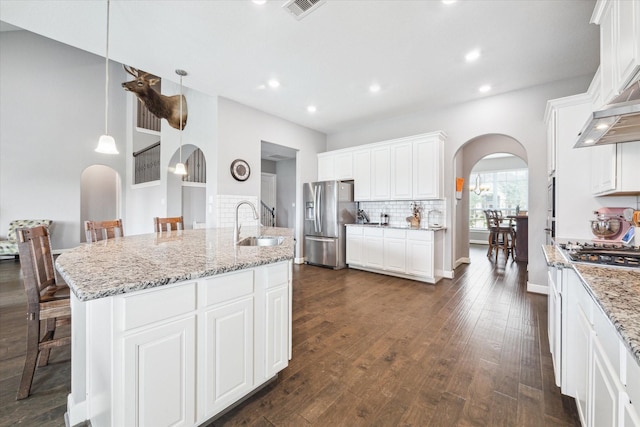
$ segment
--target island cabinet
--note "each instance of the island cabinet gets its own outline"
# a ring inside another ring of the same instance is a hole
[[[347,239],[346,260],[349,267],[374,272],[422,281],[430,283],[435,283],[443,277],[443,238],[444,230],[416,230],[388,227],[348,225],[347,230]]]
[[[195,426],[203,423],[265,383],[286,367],[290,358],[291,280],[291,261],[282,261],[265,265],[174,284],[82,302],[73,296],[72,388],[70,408],[82,410],[94,426]],[[73,407],[80,403],[82,408]]]

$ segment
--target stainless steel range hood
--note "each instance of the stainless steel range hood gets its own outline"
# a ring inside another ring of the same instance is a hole
[[[591,119],[587,122],[578,135],[578,139],[574,147],[575,148],[618,143],[640,141],[640,80],[633,83],[609,104],[602,109],[593,113]]]

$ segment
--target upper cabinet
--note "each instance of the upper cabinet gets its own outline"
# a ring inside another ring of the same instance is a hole
[[[441,131],[359,146],[353,149],[339,150],[318,154],[318,180],[339,180],[354,179],[354,197],[356,201],[383,200],[417,200],[442,199],[444,194],[443,185],[444,143],[445,135]]]
[[[592,21],[600,26],[600,55],[601,103],[598,107],[609,102],[627,86],[640,69],[640,0],[599,0],[594,10]]]
[[[630,143],[612,144],[588,148],[591,155],[591,166],[592,176],[591,186],[593,195],[636,195],[640,194],[640,154],[640,141]]]
[[[351,180],[354,178],[353,163],[353,152],[341,150],[336,152],[327,152],[318,154],[318,181],[339,180]]]

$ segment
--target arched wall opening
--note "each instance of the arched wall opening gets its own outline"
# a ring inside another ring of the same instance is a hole
[[[186,144],[182,146],[182,153],[180,156],[180,149],[177,149],[171,158],[167,170],[167,208],[166,212],[168,217],[183,216],[184,220],[185,228],[192,228],[194,223],[206,223],[206,182],[196,182],[183,180],[183,176],[173,173],[176,163],[180,161],[184,163],[197,151],[201,154],[201,161],[205,164],[198,166],[206,170],[206,163],[204,156],[197,146],[190,144]],[[187,168],[190,174],[194,169],[188,164]]]
[[[528,158],[526,150],[522,144],[514,138],[504,134],[486,134],[472,138],[462,145],[456,152],[453,159],[455,176],[465,178],[465,183],[460,199],[455,200],[453,214],[453,252],[454,268],[462,263],[470,262],[469,255],[470,228],[469,223],[469,213],[470,207],[469,186],[474,184],[468,181],[473,168],[480,160],[489,155],[497,153],[507,153],[518,157],[528,164]]]
[[[80,215],[80,241],[85,242],[84,222],[88,220],[101,221],[121,218],[121,180],[119,175],[115,170],[110,167],[102,165],[92,165],[83,170],[81,174],[81,192]]]

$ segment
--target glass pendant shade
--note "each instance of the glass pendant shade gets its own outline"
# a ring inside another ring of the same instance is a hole
[[[185,164],[180,162],[181,163],[177,163],[175,167],[174,174],[179,175],[186,175],[187,173],[185,166]]]
[[[99,139],[97,148],[95,150],[96,152],[104,154],[119,154],[113,137],[109,135],[101,135]]]

